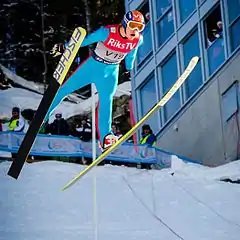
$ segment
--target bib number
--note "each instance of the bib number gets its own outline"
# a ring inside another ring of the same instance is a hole
[[[115,60],[122,60],[123,59],[125,55],[120,53],[112,52],[108,50],[106,52],[106,57],[108,57]]]

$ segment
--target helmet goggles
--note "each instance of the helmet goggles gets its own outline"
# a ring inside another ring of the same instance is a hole
[[[145,24],[139,22],[133,21],[132,20],[127,22],[127,27],[131,29],[132,30],[139,30],[137,31],[142,32],[144,29],[145,28]]]

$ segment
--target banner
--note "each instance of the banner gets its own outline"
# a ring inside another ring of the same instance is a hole
[[[38,156],[51,156],[82,157],[92,157],[92,142],[84,142],[75,137],[38,134],[30,154]],[[156,164],[159,160],[157,160],[157,156],[160,156],[159,149],[145,145],[137,145],[138,147],[136,149],[132,143],[131,145],[127,143],[122,145],[105,159],[115,161],[137,163],[143,163]],[[0,151],[16,153],[22,142],[25,133],[4,132],[0,132]],[[162,155],[165,160],[160,161],[167,161],[166,157],[170,162],[171,156],[163,153]],[[98,147],[97,151],[97,155],[100,155],[102,153]]]

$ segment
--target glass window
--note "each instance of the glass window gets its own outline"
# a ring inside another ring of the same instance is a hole
[[[155,83],[155,79],[154,75],[151,75],[146,81],[145,85],[142,88],[141,86],[140,92],[141,110],[141,116],[143,117],[157,102],[156,88]],[[151,127],[152,129],[156,134],[159,130],[159,125],[160,119],[157,112],[155,112],[147,121],[147,122]]]
[[[142,34],[143,34],[143,43],[139,48],[137,53],[136,62],[136,66],[135,71],[137,71],[148,58],[150,55],[152,51],[152,40],[151,27],[150,18],[151,18],[149,10],[149,2],[147,1],[139,10],[145,17],[145,21],[146,25],[144,30]]]
[[[240,29],[240,0],[227,0],[228,13],[229,21],[229,26],[230,32],[231,50],[234,51],[240,44],[240,33],[239,35]]]
[[[179,4],[180,16],[180,21],[183,22],[196,8],[196,1],[194,0],[179,0]]]
[[[215,40],[207,50],[208,58],[209,71],[209,75],[210,75],[216,71],[219,66],[223,63],[225,58],[224,49],[224,43],[222,37],[220,38]]]
[[[209,14],[204,23],[205,25],[205,44],[207,51],[208,63],[209,75],[212,75],[224,61],[225,60],[224,45],[223,36],[224,38],[223,31],[223,25],[221,12],[220,5],[218,4],[213,11]]]
[[[142,45],[139,47],[137,55],[137,64],[141,63],[152,51],[152,45],[151,32],[151,28],[150,23],[148,23],[145,28],[143,32],[143,37],[144,41]]]
[[[229,19],[229,23],[231,24],[240,14],[240,0],[227,0],[228,11]]]
[[[162,82],[163,94],[165,94],[172,86],[176,81],[178,77],[177,65],[176,58],[176,54],[173,54],[168,60],[162,67],[161,72],[162,70]],[[169,101],[165,106],[164,109],[164,117],[165,121],[169,120],[172,116],[180,107],[180,94],[178,90],[176,93]]]
[[[220,5],[218,4],[213,11],[209,14],[204,22],[205,30],[205,45],[207,49],[217,38],[218,38],[223,35],[223,25],[222,21]]]
[[[183,44],[184,65],[184,67],[186,67],[193,56],[200,56],[199,41],[198,35],[198,31],[195,31]],[[194,70],[190,75],[186,81],[185,85],[186,89],[187,98],[191,97],[197,89],[201,86],[203,81],[202,82],[201,64],[200,60]]]
[[[229,120],[233,115],[233,114],[237,112],[238,108],[237,97],[237,83],[234,83],[222,96],[222,114],[223,119],[225,122]]]
[[[157,14],[157,18],[159,18],[172,4],[172,0],[157,0],[156,2]]]
[[[157,23],[158,31],[158,41],[159,47],[173,34],[174,30],[173,15],[172,11],[170,11]]]
[[[230,28],[231,44],[231,50],[234,51],[240,44],[240,17]]]

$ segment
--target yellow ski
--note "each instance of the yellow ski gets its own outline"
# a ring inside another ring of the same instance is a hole
[[[74,184],[94,167],[104,160],[107,156],[117,148],[130,137],[134,134],[141,125],[156,111],[161,107],[163,107],[171,98],[177,91],[188,77],[198,63],[199,57],[195,56],[190,61],[187,67],[183,73],[178,79],[175,83],[159,102],[151,109],[149,111],[144,117],[140,120],[123,136],[114,144],[108,149],[104,152],[93,162],[83,170],[75,177],[65,185],[62,189],[63,191],[67,189]]]

